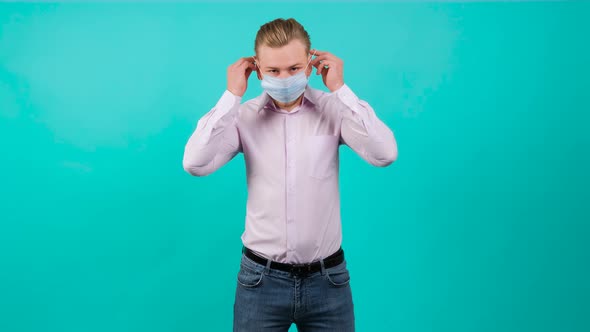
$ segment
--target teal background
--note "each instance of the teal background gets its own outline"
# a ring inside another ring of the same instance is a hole
[[[346,146],[341,146],[341,190],[343,242],[350,272],[358,331],[590,331],[590,212],[588,208],[590,47],[588,41],[590,4],[585,2],[357,4],[335,3],[167,4],[0,4],[0,332],[76,331],[230,331],[247,196],[244,163],[241,153],[209,177],[192,177],[181,168],[184,146],[200,117],[211,109],[225,90],[227,66],[243,56],[253,55],[254,36],[261,25],[277,17],[296,17],[311,34],[312,47],[332,53],[344,60],[345,82],[395,132],[400,158],[387,168],[372,167]],[[244,101],[261,94],[259,81],[252,74]],[[313,75],[310,85],[328,92],[318,76]]]

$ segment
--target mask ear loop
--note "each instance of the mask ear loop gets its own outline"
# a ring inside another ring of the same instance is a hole
[[[262,75],[261,69],[258,64],[258,62],[252,55],[251,57],[254,61],[254,63],[257,69],[258,69],[258,73],[260,74],[261,79],[263,78]]]
[[[310,59],[308,62],[304,71],[305,73],[305,71],[313,59]],[[316,50],[314,50],[314,55],[313,53],[312,57],[315,56],[316,56]]]

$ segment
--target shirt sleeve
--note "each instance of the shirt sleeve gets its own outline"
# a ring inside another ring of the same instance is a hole
[[[373,109],[366,101],[359,99],[351,89],[345,84],[331,94],[336,95],[336,99],[339,104],[340,112],[342,118],[340,132],[340,138],[343,143],[350,147],[353,151],[370,164],[381,167],[387,166],[396,160],[398,154],[397,143],[392,130],[378,117]]]
[[[198,120],[196,128],[188,140],[184,148],[183,167],[190,174],[196,176],[205,176],[214,172],[234,157],[238,152],[242,152],[242,148],[237,127],[237,117],[240,104],[242,97],[235,95],[226,89],[215,106]]]

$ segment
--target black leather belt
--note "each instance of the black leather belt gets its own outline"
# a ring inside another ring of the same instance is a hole
[[[319,260],[311,263],[294,264],[271,261],[270,268],[276,269],[288,272],[294,275],[303,275],[313,273],[321,270],[321,264]],[[324,267],[329,268],[337,265],[343,262],[344,258],[344,253],[342,248],[340,247],[337,251],[324,259]],[[249,258],[256,262],[265,266],[269,260],[256,254],[247,247],[243,246],[243,253]]]

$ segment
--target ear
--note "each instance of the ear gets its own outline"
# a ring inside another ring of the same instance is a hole
[[[253,57],[255,61],[255,65],[256,69],[255,70],[257,74],[257,78],[260,80],[262,80],[262,78],[260,72],[260,67],[258,65],[258,61],[257,59]]]
[[[314,68],[312,64],[310,62],[312,61],[313,55],[314,54],[309,53],[308,63],[310,63],[306,66],[308,67],[306,71],[306,75],[309,77],[311,76],[311,72],[312,72]]]
[[[306,76],[310,77],[312,72],[314,68],[312,64],[310,63],[307,65]]]

